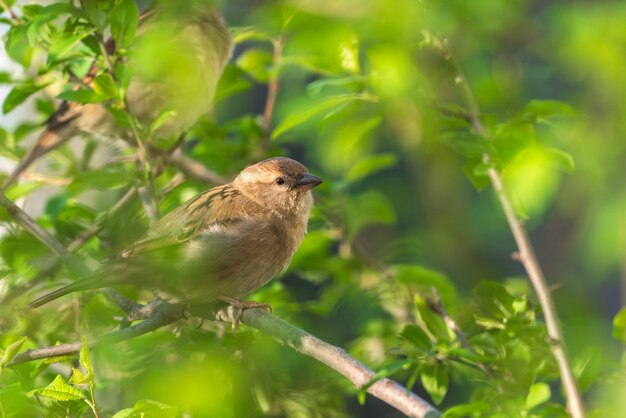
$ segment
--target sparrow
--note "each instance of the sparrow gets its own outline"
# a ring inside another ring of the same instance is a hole
[[[133,72],[131,81],[126,92],[127,109],[147,130],[164,111],[172,115],[150,134],[152,139],[177,137],[192,126],[200,116],[211,108],[217,85],[233,50],[233,42],[224,20],[210,0],[197,0],[181,3],[175,3],[161,0],[149,11],[144,14],[134,44],[129,48],[126,68]],[[112,115],[102,103],[79,103],[65,100],[47,121],[45,130],[4,182],[4,190],[14,183],[34,161],[78,135],[89,135],[108,138],[121,138],[132,144],[134,140],[130,130],[118,127]],[[92,86],[93,80],[102,69],[94,62],[83,81],[85,85]],[[110,39],[105,48],[111,53],[116,48]]]
[[[33,309],[71,292],[123,285],[133,285],[152,288],[190,304],[204,304],[220,301],[237,304],[239,308],[260,307],[256,302],[245,302],[240,300],[268,282],[287,267],[306,233],[309,214],[313,201],[311,190],[323,181],[310,173],[306,166],[290,158],[276,157],[259,162],[246,168],[230,183],[210,189],[190,199],[155,223],[142,238],[108,261],[94,274],[58,289],[31,302]]]

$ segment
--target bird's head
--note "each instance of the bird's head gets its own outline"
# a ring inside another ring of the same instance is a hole
[[[282,157],[278,157],[265,160],[248,167],[241,172],[233,182],[242,193],[259,204],[277,213],[284,215],[303,213],[308,213],[312,203],[312,196],[310,190],[321,183],[322,179],[309,173],[307,167],[293,159]]]

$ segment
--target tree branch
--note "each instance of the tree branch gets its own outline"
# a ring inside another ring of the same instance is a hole
[[[523,222],[518,218],[506,193],[500,173],[491,165],[487,173],[505,214],[506,219],[519,251],[519,259],[527,273],[542,308],[549,339],[548,343],[558,366],[570,413],[575,418],[585,418],[584,405],[567,355],[563,335],[550,288],[546,280]],[[445,58],[451,65],[455,72],[455,82],[461,90],[469,107],[468,118],[475,132],[486,141],[491,139],[481,120],[479,106],[461,69],[451,53],[447,40],[444,39],[435,44]],[[492,156],[486,155],[482,158],[486,164],[490,165]]]
[[[338,347],[331,345],[283,320],[260,309],[249,309],[244,311],[242,322],[271,336],[283,345],[287,346],[326,365],[350,380],[357,389],[370,382],[375,375],[373,371]],[[136,325],[109,333],[87,342],[90,348],[107,343],[114,343],[139,336],[175,322],[183,317],[184,305],[166,303],[157,301],[147,305],[136,304],[133,308],[140,307],[136,314],[136,320],[149,316],[146,320]],[[391,379],[384,378],[370,386],[367,392],[412,418],[437,418],[441,416],[440,412],[427,402]],[[82,342],[54,346],[26,351],[15,356],[7,365],[10,366],[35,360],[73,354],[77,354],[80,350]],[[192,308],[192,313],[204,318],[233,322],[237,311],[229,306],[216,312],[212,310],[207,312],[206,307]]]

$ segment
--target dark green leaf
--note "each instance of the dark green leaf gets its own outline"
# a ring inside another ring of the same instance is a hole
[[[111,33],[116,42],[117,48],[127,48],[133,41],[137,29],[138,19],[138,9],[135,0],[120,0],[113,9],[110,16],[111,22]]]
[[[438,361],[433,364],[426,364],[422,367],[421,376],[421,381],[424,388],[431,397],[435,405],[439,405],[443,400],[448,390],[448,375],[446,366],[441,362]]]
[[[5,71],[0,71],[0,84],[7,84],[12,82],[12,79],[11,74]]]
[[[483,311],[498,318],[511,318],[514,312],[513,304],[515,300],[500,283],[489,281],[482,281],[474,287],[474,293],[476,297],[479,308]]]
[[[252,85],[252,83],[242,70],[232,65],[227,65],[219,81],[214,99],[215,102],[225,99],[238,93],[248,90]]]
[[[446,145],[458,153],[469,158],[481,158],[484,154],[492,155],[493,153],[492,147],[488,141],[481,137],[466,131],[455,131],[444,134],[439,139]]]
[[[428,336],[422,329],[417,326],[412,324],[407,324],[401,332],[400,336],[409,342],[419,350],[417,351],[427,352],[430,350],[433,344]]]
[[[84,13],[87,20],[100,30],[102,30],[105,25],[106,15],[99,6],[102,2],[95,0],[80,0],[81,7]]]
[[[487,174],[487,170],[489,169],[489,165],[485,164],[481,159],[468,159],[463,169],[465,175],[471,182],[474,187],[477,191],[481,191],[490,184],[490,180]]]
[[[564,102],[549,100],[531,100],[517,117],[519,119],[535,122],[540,122],[549,118],[556,117],[567,117],[576,116],[577,112],[568,104]]]

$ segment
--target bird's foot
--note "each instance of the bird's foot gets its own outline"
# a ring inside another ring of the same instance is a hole
[[[232,329],[233,333],[236,331],[246,309],[263,309],[268,313],[272,313],[272,309],[270,305],[266,303],[262,303],[251,301],[244,301],[226,296],[220,296],[218,299],[230,305],[234,311],[233,314]]]

